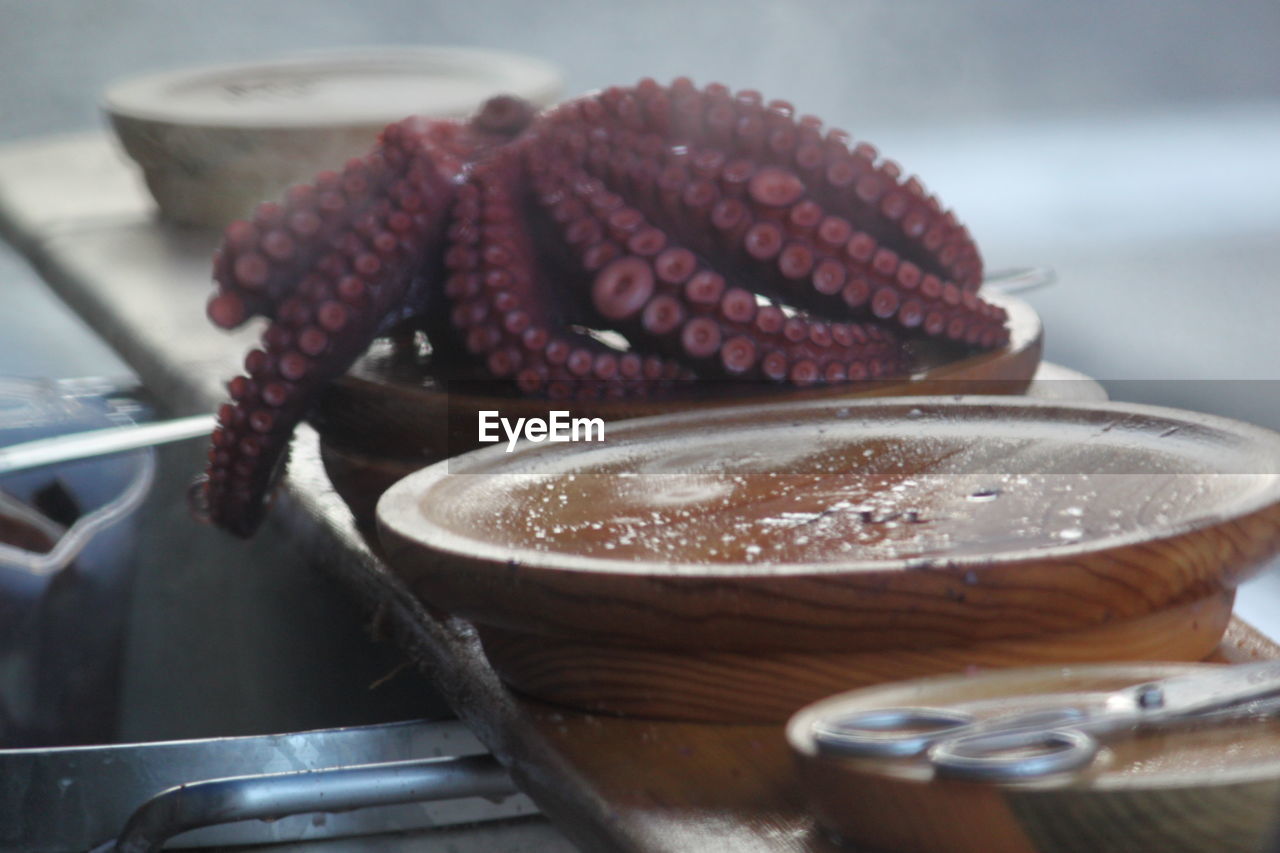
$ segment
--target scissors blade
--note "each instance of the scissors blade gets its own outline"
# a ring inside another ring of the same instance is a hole
[[[1143,717],[1189,716],[1202,714],[1280,693],[1280,660],[1216,667],[1210,670],[1137,685],[1118,692],[1108,704],[1117,711],[1121,705]]]

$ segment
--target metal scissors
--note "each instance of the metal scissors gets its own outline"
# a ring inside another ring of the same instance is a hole
[[[824,754],[863,757],[910,756],[924,754],[939,776],[974,781],[1007,782],[1033,779],[1087,767],[1097,756],[1104,738],[1146,729],[1280,714],[1280,660],[1218,667],[1185,675],[1141,683],[1117,691],[1046,695],[1035,708],[1001,714],[998,710],[1009,698],[959,704],[951,707],[899,707],[830,714],[815,721],[810,730],[816,746]]]

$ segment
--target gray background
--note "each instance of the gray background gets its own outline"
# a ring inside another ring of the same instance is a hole
[[[1109,2],[956,2],[949,0],[815,0],[796,2],[662,0],[634,3],[567,0],[539,3],[500,0],[417,2],[403,0],[0,0],[0,123],[5,137],[46,133],[94,124],[96,95],[106,82],[118,76],[200,63],[256,59],[294,49],[379,43],[456,44],[496,47],[541,55],[564,68],[570,92],[652,76],[661,79],[683,74],[792,99],[804,109],[856,132],[882,123],[923,125],[942,131],[957,122],[1089,114],[1276,97],[1280,78],[1276,49],[1280,28],[1280,5],[1268,0],[1236,0],[1228,3],[1144,0]]]

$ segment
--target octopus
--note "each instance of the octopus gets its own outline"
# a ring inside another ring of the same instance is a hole
[[[215,325],[231,329],[258,315],[268,319],[261,345],[247,354],[243,374],[231,379],[196,496],[209,521],[245,537],[259,526],[294,430],[326,384],[342,375],[379,336],[426,337],[437,370],[470,370],[521,394],[567,400],[670,396],[706,381],[748,380],[786,387],[868,382],[911,370],[907,340],[930,337],[978,350],[1007,343],[1006,313],[978,296],[983,263],[969,231],[916,178],[863,142],[796,111],[790,103],[714,84],[699,88],[683,77],[666,86],[646,78],[633,87],[612,87],[538,112],[512,96],[493,97],[469,120],[404,119],[385,128],[372,150],[229,225],[212,264],[216,289],[206,311]]]

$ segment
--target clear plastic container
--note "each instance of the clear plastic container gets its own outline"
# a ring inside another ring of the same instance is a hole
[[[155,452],[147,449],[50,466],[0,478],[0,748],[98,743],[110,740],[116,724],[121,653],[130,600],[135,530],[132,517],[151,489],[155,471]],[[76,395],[56,383],[0,377],[0,447],[66,433],[117,425],[127,420],[100,397]]]

